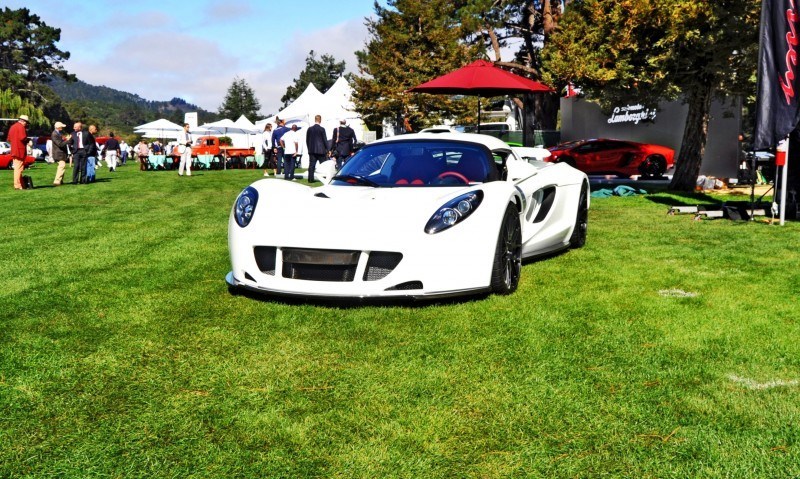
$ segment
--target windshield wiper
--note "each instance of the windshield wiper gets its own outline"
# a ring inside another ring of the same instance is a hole
[[[333,180],[339,180],[347,182],[355,181],[355,183],[372,187],[379,187],[379,184],[363,176],[355,175],[337,175],[333,177]]]

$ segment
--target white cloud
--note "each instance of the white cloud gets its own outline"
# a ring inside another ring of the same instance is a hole
[[[363,49],[368,33],[363,19],[359,18],[338,24],[326,29],[307,33],[296,32],[289,40],[279,56],[279,62],[273,67],[266,70],[252,70],[249,75],[242,75],[254,89],[262,105],[262,113],[273,114],[277,112],[281,105],[280,99],[305,66],[305,59],[310,51],[314,50],[317,57],[327,54],[332,56],[338,61],[345,60],[347,72],[357,72],[356,51]]]

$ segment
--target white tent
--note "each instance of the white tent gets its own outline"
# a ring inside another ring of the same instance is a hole
[[[245,129],[252,130],[256,130],[255,126],[245,115],[241,115],[234,123],[236,126]]]
[[[214,136],[227,136],[231,138],[233,147],[242,148],[251,147],[258,142],[251,137],[256,134],[261,132],[254,128],[249,128],[238,125],[230,119],[224,119],[215,122],[207,123],[198,127],[196,131],[203,134]]]
[[[176,139],[179,132],[183,130],[182,126],[163,118],[135,127],[134,132],[148,138],[159,138],[164,139],[169,138]]]
[[[335,128],[339,126],[340,119],[344,121],[353,128],[359,141],[363,141],[364,124],[358,113],[354,111],[352,100],[352,89],[344,78],[340,77],[326,93],[322,94],[313,84],[309,84],[305,91],[290,105],[278,113],[277,117],[288,121],[293,120],[300,120],[310,125],[314,123],[314,117],[318,114],[322,116],[322,125],[331,137]],[[275,116],[256,122],[257,129],[262,130],[267,122],[275,124]]]

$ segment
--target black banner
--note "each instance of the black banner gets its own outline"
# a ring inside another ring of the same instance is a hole
[[[774,146],[788,135],[800,123],[800,72],[798,68],[798,49],[800,31],[797,4],[800,0],[762,0],[756,115],[754,150],[764,149]]]

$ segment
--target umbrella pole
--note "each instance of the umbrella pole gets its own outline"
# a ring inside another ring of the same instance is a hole
[[[478,102],[478,114],[477,123],[478,121],[477,128],[477,133],[480,133],[481,113],[481,98],[479,95]]]

